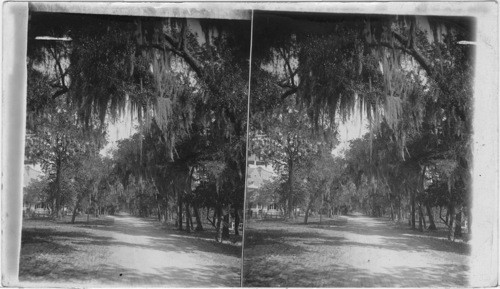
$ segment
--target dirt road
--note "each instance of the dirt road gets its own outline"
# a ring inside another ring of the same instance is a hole
[[[112,277],[110,282],[124,283],[136,286],[143,285],[150,285],[176,287],[200,287],[239,286],[240,280],[240,260],[239,255],[233,255],[234,250],[227,252],[218,244],[178,234],[174,232],[167,233],[151,222],[128,216],[115,217],[115,224],[111,233],[114,240],[111,246],[111,253],[108,266]]]
[[[126,215],[112,217],[112,225],[92,226],[82,231],[61,234],[58,230],[49,233],[53,236],[58,236],[52,243],[59,242],[56,246],[73,247],[71,249],[54,257],[58,250],[48,252],[46,255],[53,254],[52,258],[47,258],[38,262],[42,266],[52,267],[47,272],[39,271],[31,277],[29,270],[25,270],[22,277],[29,282],[20,283],[27,286],[37,285],[45,281],[51,281],[60,285],[67,284],[91,286],[91,285],[147,287],[217,287],[226,286],[235,287],[240,285],[241,247],[230,244],[220,244],[209,239],[199,238],[172,229],[168,230],[155,221],[142,219]],[[40,254],[33,250],[33,258],[40,258]]]
[[[309,286],[320,287],[394,287],[463,286],[467,284],[468,261],[467,244],[454,244],[431,235],[420,234],[413,231],[394,227],[383,219],[376,219],[357,215],[319,223],[306,225],[277,222],[260,222],[250,223],[246,234],[248,239],[245,241],[244,286],[264,286],[275,287],[294,286],[305,287]]]

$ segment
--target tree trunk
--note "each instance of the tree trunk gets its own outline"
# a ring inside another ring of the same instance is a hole
[[[416,212],[415,201],[415,194],[414,190],[412,190],[410,191],[411,197],[411,229],[415,230],[416,229],[415,216]]]
[[[190,222],[191,230],[195,230],[193,223],[191,212],[191,209],[190,212],[190,216],[189,220]]]
[[[56,160],[56,190],[54,214],[57,219],[61,218],[60,214],[61,206],[61,178],[62,164],[62,160],[58,157]]]
[[[168,207],[169,206],[168,201],[168,196],[165,196],[165,197],[164,201],[165,199],[164,206],[165,206],[164,211],[164,223],[167,223],[168,221],[169,212]]]
[[[390,211],[391,219],[393,222],[395,218],[394,213],[394,206],[392,201],[390,201]]]
[[[309,202],[307,207],[306,210],[304,218],[304,224],[307,224],[310,211],[310,210],[315,199],[311,199]]]
[[[422,231],[427,227],[426,225],[425,216],[422,209],[422,205],[419,205],[418,210],[419,208],[419,230]],[[423,222],[423,226],[422,224]]]
[[[309,206],[308,206],[305,213],[304,218],[304,224],[307,224],[308,220],[309,212],[310,209]]]
[[[456,214],[455,223],[455,229],[454,236],[457,237],[462,237],[462,228],[461,230],[462,222],[462,208],[459,208],[459,210]]]
[[[240,221],[239,210],[235,209],[235,225],[234,229],[236,237],[237,236],[239,236],[239,227]]]
[[[229,228],[230,222],[229,213],[225,212],[224,217],[223,215],[223,220],[222,237],[224,239],[228,239],[230,234]]]
[[[182,196],[180,192],[179,191],[177,196],[178,198],[178,203],[177,210],[178,208],[177,215],[177,226],[179,230],[183,230],[183,207]]]
[[[160,202],[159,202],[157,198],[157,213],[158,221],[160,222],[162,221],[161,206]]]
[[[471,207],[469,204],[467,207],[466,213],[467,211],[467,232],[469,235],[470,237],[471,231],[471,220],[472,222],[471,213]]]
[[[427,212],[429,219],[429,225],[428,230],[437,230],[436,226],[435,225],[433,213],[432,208],[428,205],[426,205]]]
[[[288,212],[289,218],[293,218],[293,174],[293,161],[290,157],[288,164],[289,164],[288,170],[289,169],[289,177],[288,181],[289,185],[288,202]]]
[[[449,205],[448,211],[450,216],[449,225],[448,240],[454,241],[455,239],[455,206],[453,202],[451,201]]]
[[[402,207],[401,209],[402,204],[401,199],[399,196],[397,199],[398,204],[397,202],[397,216],[398,222],[400,222],[403,220],[402,211]]]
[[[190,211],[189,204],[188,202],[185,203],[186,215],[186,232],[190,233],[191,231],[191,221],[192,223]]]
[[[217,205],[214,215],[216,215],[217,220],[216,225],[216,241],[218,242],[222,242],[222,231],[221,227],[222,219],[222,209],[220,205]]]
[[[200,216],[198,207],[195,205],[193,205],[193,211],[195,216],[196,222],[196,231],[203,231],[203,228]]]
[[[76,217],[78,208],[79,208],[80,204],[83,199],[83,197],[79,197],[77,200],[77,201],[73,210],[71,222],[73,225],[75,222]]]
[[[418,221],[419,225],[418,227],[418,231],[423,232],[423,227],[421,213],[420,206],[418,209]]]
[[[222,207],[222,211],[221,209],[222,215],[222,238],[224,239],[228,239],[229,237],[230,231],[229,233],[230,219],[230,207],[224,208],[226,207]]]

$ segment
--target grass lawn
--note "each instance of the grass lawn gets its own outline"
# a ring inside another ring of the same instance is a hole
[[[88,272],[99,272],[99,266],[105,263],[108,255],[107,247],[96,241],[105,241],[106,237],[97,236],[92,233],[92,228],[111,226],[114,220],[108,217],[91,218],[88,223],[85,215],[76,219],[75,224],[71,224],[69,216],[62,220],[38,219],[23,220],[19,278],[21,282],[26,281],[65,281],[73,279],[84,280],[90,280],[94,277]]]

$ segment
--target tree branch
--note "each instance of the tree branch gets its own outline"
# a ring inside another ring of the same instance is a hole
[[[68,92],[69,90],[66,84],[64,79],[68,71],[64,72],[60,63],[60,59],[57,54],[55,48],[52,50],[49,46],[48,50],[52,55],[56,64],[56,69],[58,70],[59,74],[59,80],[61,89],[52,95],[52,99],[55,99],[60,96]]]
[[[294,77],[297,73],[297,70],[293,71],[290,64],[290,58],[289,60],[290,55],[286,55],[284,47],[283,49],[279,49],[278,47],[278,50],[281,55],[282,56],[285,63],[285,69],[287,69],[289,74],[289,80],[292,86],[296,86],[295,84]]]
[[[434,77],[435,73],[430,64],[428,60],[416,49],[414,45],[414,41],[411,41],[412,43],[405,37],[395,32],[392,33],[395,38],[399,42],[404,46],[402,47],[397,47],[400,49],[414,57],[415,59],[422,67],[427,73],[429,77]]]
[[[296,86],[294,87],[293,87],[286,91],[280,96],[281,100],[284,100],[285,99],[289,96],[294,94],[298,91],[298,87]]]
[[[200,79],[204,80],[209,88],[213,93],[220,94],[218,86],[213,83],[206,75],[203,70],[202,66],[191,54],[186,48],[184,44],[181,46],[179,42],[175,41],[172,37],[167,34],[164,34],[164,38],[171,46],[171,52],[185,60],[186,62],[196,74]]]
[[[52,97],[53,100],[64,94],[68,92],[70,90],[66,87],[64,87],[53,94]]]
[[[138,45],[137,47],[140,49],[149,49],[153,48],[164,52],[168,51],[169,52],[174,52],[174,49],[172,49],[168,47],[159,45],[160,44],[150,44],[146,45],[142,44],[144,45]]]
[[[414,47],[407,48],[408,40],[403,36],[395,32],[393,32],[394,37],[402,44],[400,45],[396,45],[386,42],[381,41],[377,43],[373,43],[374,46],[381,46],[386,47],[392,49],[396,49],[400,50],[413,57],[426,72],[428,77],[433,79],[438,86],[440,90],[445,93],[449,93],[449,89],[445,83],[442,78],[443,76],[435,71],[435,69],[431,66],[429,61]]]

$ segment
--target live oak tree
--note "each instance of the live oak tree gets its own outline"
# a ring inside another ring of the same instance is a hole
[[[331,197],[335,188],[335,183],[342,174],[341,172],[342,166],[341,162],[335,160],[329,151],[320,150],[314,154],[309,156],[307,162],[301,168],[304,184],[308,193],[308,198],[305,210],[304,223],[307,224],[309,215],[312,210],[316,209],[319,213],[321,217],[325,208],[328,209],[327,202],[329,197]]]
[[[44,111],[30,120],[27,130],[26,149],[26,160],[31,163],[37,163],[41,165],[49,180],[50,188],[49,202],[52,204],[54,216],[60,217],[61,210],[66,205],[71,204],[72,200],[71,194],[64,192],[70,190],[68,188],[73,177],[69,169],[79,157],[95,152],[99,149],[99,144],[104,144],[103,135],[95,132],[85,131],[79,126],[75,116],[75,112],[61,99],[58,99],[49,105],[45,105]]]
[[[296,102],[293,96],[284,101],[281,106],[267,112],[256,112],[252,117],[251,138],[251,152],[272,164],[277,173],[287,175],[286,188],[287,192],[285,197],[286,207],[286,212],[289,217],[293,217],[293,209],[298,205],[299,195],[295,192],[296,182],[300,183],[303,179],[297,179],[295,175],[300,168],[303,162],[310,156],[332,148],[335,141],[335,137],[333,133],[334,129],[329,121],[325,120],[321,123],[322,133],[319,135],[315,133],[307,120],[307,115],[303,108]],[[276,97],[272,95],[259,96],[262,97]]]

